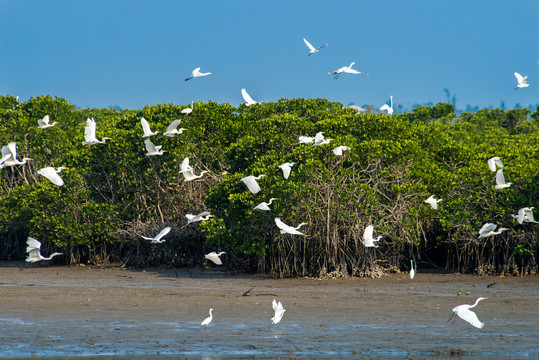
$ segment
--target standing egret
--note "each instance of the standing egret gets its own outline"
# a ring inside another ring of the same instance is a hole
[[[497,230],[498,231],[493,231],[496,229],[497,225],[492,223],[485,223],[481,228],[479,231],[479,235],[478,239],[479,239],[500,234],[504,231],[509,230],[508,228],[504,228],[502,227]]]
[[[516,72],[514,74],[517,80],[517,87],[514,88],[514,90],[516,90],[520,88],[524,88],[529,86],[528,80],[528,76],[524,76],[524,77],[520,74]]]
[[[339,75],[342,73],[356,74],[363,75],[368,75],[368,73],[363,73],[358,71],[354,69],[351,67],[357,63],[353,62],[348,66],[342,67],[332,72],[328,73],[329,74],[335,75],[334,79],[338,79]]]
[[[303,40],[309,49],[309,53],[308,56],[309,56],[316,53],[321,49],[327,46],[328,44],[323,45],[317,48],[315,48],[310,44],[312,43],[308,42],[304,37]]]
[[[480,301],[488,298],[483,297],[479,297],[474,304],[475,305],[470,305],[466,304],[457,306],[452,309],[453,313],[451,317],[448,321],[452,319],[455,314],[475,327],[482,329],[484,325],[478,318],[476,314],[472,311],[470,309],[476,306]]]
[[[38,169],[37,173],[45,177],[49,180],[54,184],[58,186],[60,186],[64,185],[64,180],[60,177],[59,173],[63,170],[68,168],[66,167],[60,167],[56,170],[52,167],[44,167],[46,168]]]
[[[209,219],[210,217],[214,217],[214,215],[210,215],[210,213],[209,211],[205,211],[197,215],[190,214],[186,214],[185,216],[188,220],[187,224],[193,223],[196,222],[205,221]]]
[[[188,130],[184,128],[177,129],[177,128],[181,122],[181,120],[180,119],[176,119],[169,125],[163,135],[169,137],[173,137],[178,134],[182,134],[182,132]]]
[[[187,115],[191,114],[193,110],[193,100],[191,103],[191,107],[188,107],[182,110],[181,111],[182,114]]]
[[[331,151],[337,156],[341,156],[343,155],[343,151],[350,150],[350,148],[346,146],[339,146],[335,148]]]
[[[217,265],[221,265],[223,264],[220,258],[221,255],[226,253],[224,252],[220,252],[218,253],[214,251],[207,254],[205,254],[205,258],[211,261]]]
[[[144,141],[147,152],[145,155],[148,157],[151,156],[163,155],[165,151],[163,150],[161,150],[162,146],[163,145],[156,146],[148,139],[147,139]]]
[[[249,106],[257,104],[259,102],[254,101],[251,97],[247,92],[245,88],[242,88],[241,91],[242,96],[245,102],[245,105],[249,107]]]
[[[212,74],[211,72],[203,73],[200,72],[200,66],[192,71],[191,77],[185,79],[185,81],[187,81],[194,78],[202,77],[207,76]]]
[[[262,174],[256,177],[252,175],[244,177],[240,180],[245,183],[245,184],[252,193],[255,194],[261,191],[261,189],[256,180],[260,180],[259,179],[266,175]]]
[[[414,267],[413,260],[411,260],[411,266],[409,275],[411,280],[413,280],[415,276],[415,272]]]
[[[379,247],[373,243],[376,241],[379,241],[384,236],[379,236],[378,238],[374,239],[373,235],[373,231],[374,229],[373,225],[370,225],[365,228],[363,239],[364,237],[364,246],[367,247],[377,247],[375,248]]]
[[[306,235],[298,230],[301,226],[306,225],[306,223],[302,223],[297,227],[295,228],[291,226],[287,225],[284,222],[283,223],[279,217],[275,218],[275,222],[277,226],[280,230],[281,234],[301,235],[305,236]]]
[[[487,163],[489,167],[492,172],[496,172],[497,171],[497,167],[502,168],[503,168],[503,164],[500,158],[500,157],[495,156],[497,157],[493,157],[487,160]]]
[[[257,210],[270,211],[269,205],[271,205],[273,200],[277,200],[277,198],[270,198],[269,202],[263,202],[254,207],[255,208],[252,210]]]
[[[145,138],[156,135],[159,133],[157,132],[152,132],[149,124],[147,120],[143,117],[142,117],[140,121],[144,132],[143,138]]]
[[[28,161],[34,159],[30,158],[24,157],[22,161],[20,161],[16,158],[17,156],[17,148],[15,142],[8,143],[10,144],[2,146],[2,156],[0,159],[0,169],[7,167],[11,167],[19,165],[24,165]]]
[[[52,122],[54,123],[50,124],[50,119],[49,115],[45,115],[42,119],[38,119],[38,127],[41,129],[52,127],[58,123],[56,122]]]
[[[96,136],[96,124],[95,119],[91,118],[88,118],[86,124],[84,136],[85,136],[85,141],[82,142],[82,145],[92,145],[104,143],[107,141],[105,140],[111,140],[111,138],[105,137],[102,138],[102,140],[98,140]]]
[[[209,314],[210,316],[203,320],[203,323],[202,321],[201,326],[205,326],[207,327],[212,321],[212,313],[213,309],[211,307],[209,310]]]
[[[438,203],[444,200],[442,199],[436,199],[432,194],[429,198],[424,201],[424,202],[428,204],[433,208],[431,209],[437,210],[438,208]]]
[[[293,162],[286,162],[281,165],[277,166],[283,171],[283,175],[285,179],[288,179],[290,175],[291,169],[292,166],[296,164]]]
[[[164,240],[160,240],[165,236],[171,231],[171,227],[166,227],[154,237],[153,238],[142,236],[141,236],[143,239],[151,241],[152,245],[154,243],[162,243],[166,241]]]
[[[498,169],[496,173],[496,182],[495,189],[502,189],[510,187],[512,183],[510,182],[506,183],[503,173],[503,171],[502,169]]]
[[[41,243],[37,240],[29,236],[27,239],[27,246],[26,250],[28,253],[28,257],[26,258],[26,262],[37,262],[43,260],[50,260],[55,256],[59,255],[63,255],[63,253],[60,253],[56,252],[52,254],[48,257],[43,257],[40,253]]]
[[[272,324],[278,324],[281,320],[283,316],[286,309],[284,309],[280,301],[278,302],[274,299],[272,303],[272,306],[275,313],[273,317],[271,318],[272,322]]]
[[[381,111],[387,111],[387,114],[391,117],[394,111],[393,106],[393,97],[391,94],[390,99],[390,106],[386,104],[382,105],[379,109]]]
[[[511,214],[512,217],[516,219],[519,224],[521,224],[524,222],[529,222],[538,223],[538,222],[534,220],[534,216],[533,211],[534,207],[526,207],[519,209],[519,210],[517,215]]]

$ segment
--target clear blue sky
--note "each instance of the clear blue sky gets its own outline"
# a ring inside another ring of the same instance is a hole
[[[524,107],[539,103],[539,0],[506,1],[430,0],[317,1],[267,0],[146,1],[126,0],[0,0],[0,94],[19,96],[23,100],[45,94],[63,97],[79,107],[107,107],[114,105],[130,109],[161,103],[187,104],[193,101],[227,102],[235,106],[243,102],[240,91],[244,87],[256,101],[276,101],[281,98],[325,98],[345,104],[373,104],[378,107],[394,96],[395,103],[410,109],[413,104],[447,101],[446,88],[456,97],[457,108],[463,109],[468,104],[483,107],[499,107],[502,100],[509,109],[517,103]],[[344,75],[336,81],[327,73],[356,61],[356,70],[371,73],[367,76]],[[531,87],[515,91],[515,71],[529,76]],[[317,54],[308,57],[303,36],[315,45],[329,44]],[[207,77],[184,81],[197,66],[214,74]]]

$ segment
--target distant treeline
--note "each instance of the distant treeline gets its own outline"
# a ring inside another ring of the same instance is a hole
[[[41,241],[44,255],[56,250],[67,254],[52,260],[58,264],[122,262],[129,266],[170,265],[176,267],[205,266],[204,253],[222,250],[224,267],[238,271],[255,271],[281,276],[368,276],[380,271],[408,270],[412,258],[420,268],[446,268],[455,271],[485,274],[525,274],[537,272],[538,224],[518,224],[512,216],[522,207],[539,207],[539,110],[517,109],[486,109],[456,115],[453,105],[444,103],[417,107],[412,112],[396,115],[361,113],[325,99],[294,99],[249,106],[196,102],[190,115],[180,113],[188,106],[165,104],[145,107],[141,110],[77,109],[64,99],[43,96],[21,103],[12,96],[0,97],[0,145],[16,142],[19,158],[33,158],[24,165],[0,169],[0,260],[20,260],[25,258],[25,241],[29,235]],[[165,155],[147,157],[140,120],[143,116],[159,134],[150,138],[155,145],[161,145]],[[495,190],[495,175],[486,164],[493,155],[501,158],[510,188]],[[83,146],[86,118],[95,118],[98,138],[113,138],[104,144]],[[66,184],[58,187],[37,173],[40,167],[68,167],[60,174]],[[486,221],[511,229],[499,235],[478,240],[478,231]],[[306,236],[281,234],[273,221],[277,216],[291,226],[308,223],[300,229]],[[201,179],[185,182],[179,166],[187,156],[196,174],[208,170]],[[371,223],[380,239],[378,248],[364,248],[363,231]],[[332,141],[326,145],[299,144],[299,136],[313,136],[320,131]],[[240,179],[249,175],[262,175],[259,194],[252,194]],[[163,244],[151,244],[140,235],[153,236],[166,226],[172,227]],[[175,137],[161,136],[174,119],[182,119],[180,127],[188,129]],[[215,216],[206,221],[187,225],[186,215],[208,211]],[[40,130],[36,123],[46,115],[58,125]],[[443,199],[436,211],[423,201],[431,195]],[[257,204],[275,197],[270,211],[252,210]],[[295,163],[287,180],[278,166],[286,162]],[[351,148],[340,157],[331,150],[341,144]]]

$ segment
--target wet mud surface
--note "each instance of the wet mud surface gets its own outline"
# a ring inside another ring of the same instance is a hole
[[[25,268],[20,264],[0,263],[0,358],[65,358],[136,359],[165,358],[222,359],[281,358],[316,359],[322,358],[401,359],[532,359],[539,358],[539,276],[498,278],[451,274],[427,274],[419,272],[412,282],[406,273],[390,275],[377,279],[272,279],[259,276],[231,275],[218,270],[193,271],[150,268],[137,270],[57,267]],[[462,304],[472,304],[479,295],[488,298],[473,309],[486,327],[477,329],[460,319],[448,322],[453,307]],[[280,324],[271,325],[273,298],[281,301],[286,311]],[[208,315],[209,308],[213,308],[213,321],[207,329],[199,325]]]

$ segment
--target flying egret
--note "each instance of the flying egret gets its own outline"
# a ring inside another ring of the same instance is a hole
[[[207,76],[212,74],[211,72],[203,73],[200,72],[200,66],[192,71],[191,77],[185,79],[185,81],[187,81],[191,79],[200,77]]]
[[[191,107],[188,107],[182,110],[181,109],[181,113],[185,115],[190,115],[188,114],[192,113],[193,109],[193,100],[191,103]]]
[[[424,201],[424,202],[428,204],[433,208],[431,209],[437,210],[438,208],[438,203],[444,200],[442,199],[436,199],[432,194],[429,198]]]
[[[143,117],[142,117],[140,121],[144,132],[143,138],[145,138],[156,135],[159,133],[157,132],[152,132],[149,124],[147,120]]]
[[[200,178],[205,174],[203,173],[209,172],[206,170],[201,172],[200,175],[196,175],[193,168],[189,165],[189,159],[187,156],[183,161],[181,167],[180,174],[181,172],[184,176],[184,182],[186,182],[194,180],[198,178]]]
[[[466,304],[457,306],[452,309],[453,313],[451,317],[448,321],[452,319],[455,314],[475,327],[482,329],[484,325],[478,318],[476,314],[472,311],[470,309],[476,306],[480,301],[488,298],[483,297],[479,297],[474,304],[475,305],[470,305]]]
[[[346,108],[349,108],[355,110],[357,114],[361,114],[359,113],[365,112],[368,110],[366,109],[356,105],[350,105]]]
[[[212,321],[212,313],[213,309],[211,307],[209,310],[209,314],[210,316],[203,320],[203,323],[202,321],[201,326],[205,326],[207,327]]]
[[[49,115],[46,115],[42,118],[44,119],[38,119],[38,127],[41,129],[52,127],[58,123],[56,122],[52,122],[54,123],[50,124],[50,119]]]
[[[495,189],[502,189],[510,187],[512,183],[510,182],[506,183],[503,173],[503,171],[502,169],[498,169],[496,173],[496,182]]]
[[[283,171],[283,175],[285,179],[287,179],[289,178],[292,166],[296,164],[297,163],[291,162],[286,162],[281,165],[277,166]]]
[[[533,211],[534,207],[526,207],[519,209],[519,210],[517,215],[512,214],[511,216],[516,219],[519,224],[521,224],[524,222],[528,222],[539,223],[539,222],[535,221],[534,218]]]
[[[413,280],[415,276],[415,272],[413,262],[413,260],[411,260],[411,266],[409,275],[411,280]]]
[[[252,175],[244,177],[240,180],[245,183],[245,184],[252,193],[255,194],[261,191],[261,189],[256,180],[260,180],[259,179],[266,175],[262,174],[256,177]]]
[[[152,244],[157,243],[162,243],[166,241],[164,240],[160,240],[165,236],[171,231],[171,227],[166,227],[154,237],[153,238],[142,236],[141,236],[143,239],[151,241]]]
[[[364,237],[364,246],[367,247],[379,247],[373,243],[376,241],[378,241],[384,236],[379,236],[378,238],[374,239],[373,235],[373,231],[374,229],[373,225],[370,225],[365,228],[363,239]]]
[[[205,211],[197,215],[190,214],[186,214],[185,216],[188,220],[187,224],[193,223],[196,222],[205,221],[209,219],[210,217],[214,217],[214,215],[210,215],[210,213],[209,211]]]
[[[147,152],[145,155],[148,157],[151,156],[163,155],[165,151],[163,150],[161,150],[162,146],[163,145],[156,146],[148,139],[147,139],[144,141]]]
[[[387,111],[387,114],[391,117],[394,111],[393,106],[393,97],[391,94],[390,99],[390,106],[386,104],[382,105],[379,109],[381,111]]]
[[[350,150],[350,148],[346,146],[338,146],[332,150],[335,155],[337,156],[341,156],[343,155],[343,151]]]
[[[501,157],[493,157],[489,159],[488,158],[487,163],[489,167],[492,172],[496,172],[497,171],[497,167],[502,168],[503,168],[503,164],[500,158]]]
[[[257,210],[270,211],[269,205],[271,205],[273,201],[273,200],[277,200],[277,198],[270,198],[269,202],[263,202],[254,207],[253,211],[254,210]]]
[[[358,71],[354,69],[351,67],[357,63],[353,62],[348,66],[345,66],[338,69],[332,72],[328,73],[329,74],[335,75],[334,79],[338,79],[339,75],[342,73],[356,74],[363,75],[368,75],[368,73],[363,73]]]
[[[500,227],[497,231],[493,231],[496,229],[497,225],[492,223],[485,223],[481,228],[479,231],[479,235],[478,239],[484,238],[490,236],[501,234],[503,231],[510,230],[507,228]]]
[[[301,235],[305,236],[306,235],[298,230],[301,226],[306,225],[306,223],[302,223],[297,227],[295,228],[291,226],[287,225],[284,222],[283,223],[279,217],[275,218],[275,222],[278,228],[281,229],[281,234]]]
[[[316,53],[321,49],[327,46],[328,44],[323,45],[317,48],[315,48],[310,44],[312,43],[308,42],[304,37],[303,40],[309,49],[309,53],[308,56],[309,56]]]
[[[105,137],[102,138],[102,140],[98,140],[96,136],[96,123],[94,118],[88,118],[86,124],[84,136],[85,136],[85,141],[82,142],[82,145],[91,145],[105,143],[107,139],[108,140],[111,140],[111,138]]]
[[[284,309],[280,301],[278,302],[274,299],[272,303],[272,306],[275,313],[273,317],[271,318],[272,322],[272,324],[278,324],[281,320],[283,316],[286,309]]]
[[[60,167],[56,170],[52,167],[44,167],[46,168],[38,169],[37,173],[45,177],[49,180],[54,184],[58,186],[60,186],[64,185],[64,180],[60,177],[59,173],[63,170],[68,168],[66,167]]]
[[[15,142],[8,143],[10,144],[2,146],[2,156],[0,159],[0,169],[7,167],[11,167],[19,165],[24,165],[28,161],[34,159],[30,158],[24,157],[22,161],[20,161],[16,158],[17,156],[17,148]]]
[[[205,258],[211,261],[217,265],[221,265],[223,264],[220,258],[221,255],[226,253],[224,252],[220,252],[218,253],[214,251],[211,252],[205,255]]]
[[[176,119],[169,125],[163,135],[169,137],[173,137],[178,134],[182,134],[182,132],[188,130],[184,128],[177,129],[177,128],[181,122],[181,120],[180,119]]]
[[[326,139],[323,134],[325,133],[321,132],[320,132],[315,135],[313,143],[313,146],[320,146],[324,145],[329,144],[332,139]]]
[[[245,102],[245,105],[248,106],[254,105],[258,103],[259,102],[254,101],[251,97],[246,91],[246,89],[242,88],[241,91],[242,96]]]
[[[524,76],[524,77],[520,74],[516,72],[514,74],[517,80],[517,87],[514,88],[514,90],[516,90],[520,88],[524,88],[529,86],[528,80],[528,76]]]
[[[48,257],[43,257],[40,253],[41,243],[37,240],[29,236],[27,239],[27,246],[26,250],[28,253],[28,257],[26,258],[26,262],[37,262],[43,260],[50,260],[55,256],[59,255],[63,255],[63,253],[60,253],[56,252],[52,254]]]

